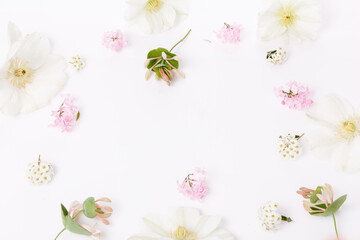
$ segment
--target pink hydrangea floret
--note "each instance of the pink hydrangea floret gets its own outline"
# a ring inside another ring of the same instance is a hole
[[[126,46],[128,42],[126,38],[125,38],[123,34],[120,30],[115,30],[117,31],[108,31],[104,33],[102,44],[106,47],[115,51],[118,52],[125,46]]]
[[[242,28],[241,25],[235,23],[232,25],[230,25],[226,23],[224,23],[224,25],[219,32],[215,32],[218,39],[219,39],[224,43],[236,43],[240,42],[240,33]]]
[[[310,92],[309,88],[304,86],[294,81],[291,82],[287,83],[285,87],[282,86],[277,88],[277,87],[274,88],[276,96],[282,98],[281,104],[286,105],[291,109],[298,109],[296,110],[304,109],[309,107],[313,104],[313,100],[310,99]]]
[[[179,192],[188,197],[192,200],[202,200],[205,196],[208,191],[208,187],[206,185],[206,171],[200,168],[196,168],[193,174],[188,174],[188,175],[182,182],[178,182],[178,188]]]
[[[57,127],[60,128],[62,132],[70,132],[78,119],[80,115],[78,108],[74,103],[74,99],[71,95],[67,94],[61,96],[64,98],[63,102],[60,107],[57,111],[52,111],[51,117],[52,116],[55,118],[54,123],[49,126],[53,127]]]

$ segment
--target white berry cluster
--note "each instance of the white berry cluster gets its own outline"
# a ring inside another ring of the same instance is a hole
[[[268,202],[263,205],[260,208],[258,212],[258,217],[262,226],[265,230],[272,231],[278,230],[277,229],[278,225],[281,223],[282,219],[282,218],[281,214],[277,213],[276,211],[279,205],[273,202]]]
[[[296,159],[300,156],[301,152],[301,148],[299,142],[299,136],[295,135],[288,134],[287,136],[280,136],[277,142],[278,152],[281,158],[286,159],[286,160],[291,159],[295,160]]]
[[[50,182],[53,178],[54,174],[54,170],[52,166],[47,162],[44,162],[39,160],[38,162],[35,162],[28,165],[28,179],[31,183],[36,184],[46,184]]]
[[[273,65],[282,64],[287,60],[287,55],[286,51],[281,48],[277,48],[279,49],[267,52],[267,58],[268,62],[272,63]]]

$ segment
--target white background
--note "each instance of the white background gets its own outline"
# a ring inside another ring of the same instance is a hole
[[[360,4],[355,0],[321,0],[324,24],[317,41],[296,46],[288,46],[289,60],[285,65],[274,67],[265,61],[266,52],[279,46],[275,43],[262,43],[256,37],[256,18],[262,2],[245,0],[190,0],[190,14],[168,32],[150,36],[143,36],[133,32],[123,20],[123,8],[120,0],[88,1],[8,0],[0,2],[0,55],[3,62],[8,49],[7,34],[7,22],[14,21],[24,33],[41,32],[51,39],[54,52],[68,58],[79,53],[86,58],[87,68],[79,73],[68,68],[69,81],[62,93],[70,93],[76,97],[81,110],[81,117],[74,132],[64,134],[57,129],[47,127],[51,123],[50,112],[61,104],[60,95],[48,106],[33,113],[14,118],[0,115],[1,199],[1,239],[17,239],[46,240],[53,239],[62,228],[60,213],[60,202],[68,207],[73,200],[83,201],[88,196],[100,197],[107,196],[113,200],[114,215],[110,218],[111,226],[96,225],[103,230],[102,240],[126,239],[141,230],[139,224],[142,216],[149,213],[160,213],[172,206],[189,206],[199,208],[203,214],[222,216],[223,226],[233,232],[237,239],[300,240],[326,240],[335,236],[331,218],[309,216],[302,207],[302,198],[295,193],[301,185],[312,188],[327,182],[333,185],[336,198],[348,192],[348,200],[337,214],[338,226],[342,239],[352,240],[360,238],[359,220],[360,210],[360,175],[349,175],[337,172],[332,166],[311,156],[307,149],[298,161],[286,161],[278,159],[274,143],[280,134],[308,132],[313,126],[302,111],[289,110],[274,96],[273,87],[295,80],[310,86],[315,101],[325,94],[336,93],[346,98],[355,105],[359,104],[360,32]],[[149,50],[159,47],[169,48],[186,33],[189,28],[194,29],[188,39],[174,51],[182,57],[181,69],[187,74],[187,79],[175,78],[171,87],[154,79],[145,82],[143,63]],[[198,166],[207,169],[210,191],[204,202],[192,201],[178,193],[176,183]],[[293,217],[294,223],[284,224],[278,232],[264,232],[257,220],[257,210],[262,203],[269,200],[279,201],[282,214]],[[38,154],[55,166],[56,176],[51,184],[39,187],[27,182],[25,170],[28,163],[37,160]],[[220,29],[224,21],[241,23],[244,27],[239,45],[224,45],[217,43],[213,31]],[[129,39],[129,45],[118,54],[100,45],[103,31],[121,29]],[[87,237],[65,232],[59,239],[81,240]]]

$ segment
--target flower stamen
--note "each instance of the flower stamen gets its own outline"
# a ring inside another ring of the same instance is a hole
[[[11,61],[8,71],[7,78],[13,86],[14,86],[21,89],[26,87],[27,84],[32,83],[33,76],[33,72],[31,68],[30,69],[29,64],[27,61],[20,59],[16,58]]]
[[[162,1],[158,0],[148,0],[148,1],[145,6],[145,10],[146,10],[150,13],[152,13],[158,11],[161,7],[163,3]]]

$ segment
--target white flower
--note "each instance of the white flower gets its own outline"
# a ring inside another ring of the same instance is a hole
[[[0,110],[5,113],[14,114],[31,112],[48,104],[53,97],[61,90],[67,81],[67,77],[65,73],[66,64],[65,60],[61,57],[51,54],[51,50],[49,40],[38,33],[33,33],[21,38],[21,33],[14,24],[9,23],[9,36],[11,45],[7,60],[4,65],[0,70]]]
[[[331,161],[336,166],[342,170],[348,172],[355,172],[360,170],[360,106],[358,109],[354,109],[349,103],[335,95],[329,95],[316,102],[307,114],[308,117],[315,121],[319,125],[317,130],[309,134],[307,138],[310,146],[310,151],[317,157]]]
[[[28,171],[28,179],[31,183],[36,184],[46,184],[52,181],[53,178],[55,173],[53,167],[47,162],[40,161],[40,157],[39,155],[39,159],[37,162],[31,163],[28,166],[27,173]]]
[[[185,0],[126,0],[127,6],[126,14],[126,19],[132,24],[141,32],[147,34],[156,33],[168,30],[174,25],[176,18],[177,14],[188,14],[187,5]]]
[[[304,40],[312,40],[316,37],[317,33],[321,26],[321,20],[319,4],[313,1],[303,0],[269,0],[269,6],[259,13],[258,20],[258,37],[262,40],[266,41],[277,40],[284,43],[298,43]]]
[[[73,67],[75,70],[79,71],[83,70],[85,66],[85,62],[83,57],[78,56],[80,55],[75,55],[77,56],[72,57],[71,61],[69,62]]]
[[[163,215],[155,215],[143,218],[144,227],[146,229],[144,233],[129,238],[129,240],[147,240],[152,239],[175,240],[226,240],[235,240],[232,234],[226,230],[219,227],[221,219],[217,217],[200,215],[199,211],[195,209],[179,207],[170,209]]]
[[[278,207],[278,204],[273,202],[268,202],[263,205],[262,205],[258,211],[258,217],[262,226],[265,230],[271,231],[275,231],[278,227],[282,220],[282,218],[281,214],[277,213],[276,211]]]
[[[287,59],[287,52],[281,48],[278,48],[278,49],[271,51],[267,52],[267,58],[268,62],[274,64],[272,65],[283,64]]]
[[[300,137],[301,136],[288,134],[287,136],[280,136],[277,142],[278,150],[278,152],[281,158],[288,160],[289,159],[294,160],[298,158],[300,156],[301,152],[301,148],[299,143],[299,139]]]

